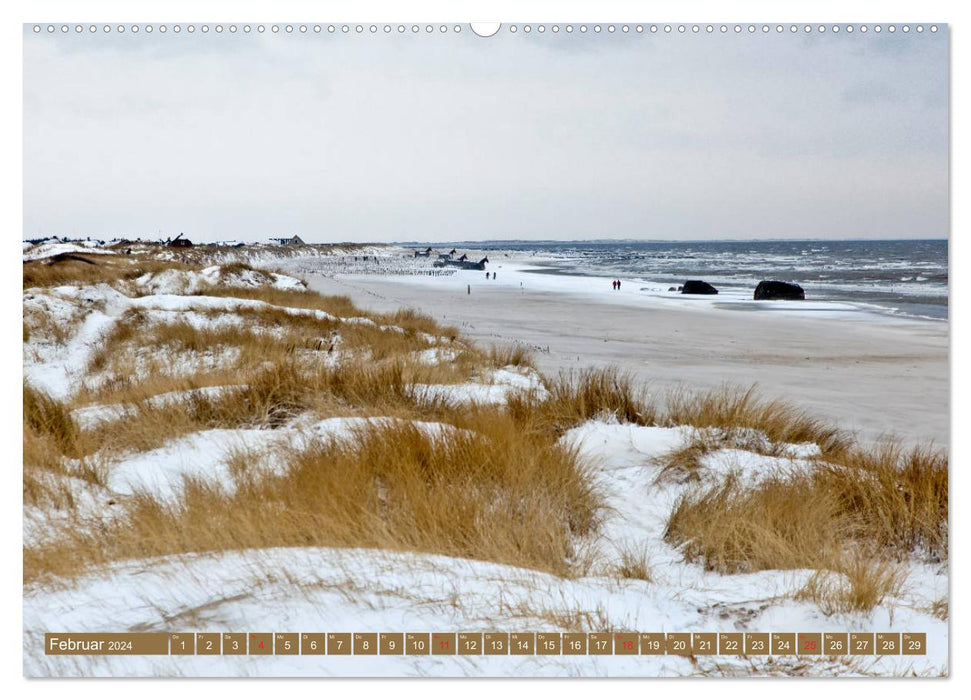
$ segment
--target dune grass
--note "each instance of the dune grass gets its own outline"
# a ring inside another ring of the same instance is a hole
[[[943,597],[932,602],[929,607],[928,612],[938,619],[946,621],[949,617],[949,600],[947,597]]]
[[[719,434],[709,429],[700,429],[694,428],[688,432],[681,445],[659,458],[658,462],[662,469],[658,476],[658,480],[675,479],[696,479],[706,456],[721,448],[724,442]]]
[[[599,501],[573,452],[557,444],[554,435],[516,429],[516,420],[501,407],[453,406],[413,391],[414,385],[465,381],[495,367],[529,362],[525,351],[485,352],[458,338],[456,332],[413,310],[379,315],[361,313],[346,298],[261,287],[234,288],[215,286],[205,294],[258,300],[274,305],[230,313],[196,312],[215,321],[207,326],[185,320],[164,321],[144,311],[129,311],[114,324],[88,365],[89,377],[100,377],[65,405],[28,391],[25,395],[25,442],[49,471],[62,473],[68,460],[146,452],[180,435],[212,428],[278,428],[301,416],[373,416],[445,420],[460,427],[446,439],[428,437],[408,423],[376,426],[357,436],[357,443],[328,442],[280,457],[288,465],[284,474],[261,472],[258,457],[234,459],[237,486],[231,494],[199,482],[189,482],[178,504],[163,504],[145,493],[127,501],[123,518],[93,530],[81,521],[52,541],[24,550],[25,581],[56,575],[69,577],[108,561],[159,554],[251,547],[300,545],[369,546],[445,553],[506,562],[568,575],[578,559],[573,543],[593,529]],[[71,418],[70,410],[94,403],[124,406],[122,417],[82,431]],[[448,347],[450,360],[432,365],[419,359],[424,349]],[[325,311],[337,320],[287,312],[287,308]],[[224,357],[214,368],[193,365],[197,357]],[[175,392],[181,397],[161,404],[156,398]],[[216,394],[193,391],[219,385]]]
[[[309,290],[287,290],[264,286],[254,287],[213,286],[200,291],[197,295],[262,301],[274,306],[301,309],[319,310],[340,317],[353,317],[361,314],[347,296],[325,296]]]
[[[796,599],[812,601],[826,615],[849,613],[869,612],[889,598],[899,594],[904,581],[904,571],[900,564],[890,559],[870,556],[857,552],[830,564],[828,568],[816,572],[796,595]]]
[[[127,311],[117,322],[89,363],[88,374],[100,373],[98,382],[89,381],[78,395],[74,404],[132,402],[157,394],[219,384],[244,384],[254,381],[254,375],[264,376],[268,367],[301,366],[311,385],[324,381],[331,386],[342,386],[354,383],[353,375],[363,373],[374,384],[381,373],[399,374],[406,382],[449,383],[464,381],[487,364],[479,351],[462,341],[445,341],[444,345],[434,345],[426,334],[383,330],[377,326],[290,313],[278,306],[227,313],[203,313],[219,325],[202,326],[184,321],[161,322],[153,320],[142,310]],[[432,365],[419,360],[418,354],[430,348],[448,348],[455,356],[451,361]],[[339,365],[348,378],[334,377],[332,370]],[[410,322],[426,324],[409,316]]]
[[[786,402],[778,400],[766,400],[759,397],[754,386],[746,389],[728,386],[704,392],[674,391],[666,397],[663,425],[687,425],[699,428],[717,428],[730,431],[740,428],[751,428],[761,431],[774,443],[816,443],[824,454],[829,457],[837,457],[844,453],[852,444],[850,437],[836,427],[803,411]]]
[[[172,269],[185,270],[194,269],[193,266],[173,261],[164,261],[141,255],[72,253],[72,254],[23,262],[23,289],[66,285],[123,284],[150,272],[154,273]]]
[[[235,371],[203,372],[185,376],[154,375],[150,380],[121,385],[112,384],[98,396],[107,403],[124,406],[122,417],[85,431],[85,453],[120,454],[157,448],[172,438],[205,429],[246,428],[279,428],[304,414],[322,418],[337,416],[388,416],[414,419],[432,417],[462,422],[461,407],[450,406],[444,399],[411,390],[416,381],[435,383],[464,379],[464,363],[448,367],[423,365],[404,355],[382,362],[350,361],[337,365],[321,365],[312,358],[303,358],[281,351],[264,355],[263,360],[238,367]],[[218,387],[217,392],[205,393],[196,390],[207,387]],[[161,402],[156,399],[175,394],[172,400]]]
[[[733,476],[723,483],[690,491],[679,498],[669,518],[664,539],[679,546],[686,560],[702,562],[706,568],[724,573],[741,573],[767,569],[813,568],[839,547],[849,533],[840,530],[833,504],[826,494],[817,492],[809,481],[774,478],[764,481],[756,488],[746,488]]]
[[[115,560],[169,554],[280,546],[350,546],[428,552],[488,560],[570,575],[574,539],[592,533],[600,504],[574,453],[550,440],[516,431],[510,417],[495,413],[479,415],[475,431],[453,429],[436,435],[406,422],[377,422],[357,431],[351,441],[325,440],[283,455],[287,467],[280,473],[264,469],[258,455],[239,455],[235,460],[233,490],[191,480],[176,503],[163,503],[146,494],[134,497],[125,517],[96,534],[79,528],[55,542],[25,551],[25,579],[32,580],[47,575],[71,576],[89,567]]]
[[[614,572],[617,577],[622,579],[639,580],[650,583],[654,580],[651,569],[650,555],[646,549],[633,547],[628,545],[620,549],[618,562],[614,568]]]
[[[488,352],[488,359],[492,366],[496,368],[500,368],[508,366],[512,366],[535,369],[535,363],[529,348],[519,343],[514,343],[505,345],[490,345]]]
[[[78,456],[79,430],[63,404],[24,382],[23,387],[23,418],[26,428],[37,437],[49,440],[60,453],[69,456]]]
[[[948,462],[944,453],[920,446],[906,452],[894,444],[872,452],[856,448],[845,452],[840,462],[818,459],[811,469],[765,480],[754,486],[744,486],[735,477],[715,486],[700,487],[682,495],[671,512],[664,538],[681,548],[687,561],[700,561],[709,569],[725,573],[749,572],[766,569],[809,568],[822,572],[804,594],[834,610],[869,609],[895,588],[898,578],[892,563],[916,556],[935,562],[948,561]],[[849,551],[863,549],[868,556],[847,559]],[[834,584],[830,572],[839,573],[848,584]]]
[[[79,429],[65,405],[24,382],[22,400],[23,416],[23,500],[25,505],[41,507],[72,508],[74,504],[74,491],[70,479],[101,485],[104,480],[104,469],[99,458],[91,455],[92,443],[88,435]]]
[[[25,505],[36,506],[48,504],[58,508],[69,504],[70,498],[63,489],[58,489],[53,485],[52,474],[67,475],[62,456],[66,453],[74,453],[77,448],[77,436],[79,431],[62,405],[37,391],[25,383],[23,389],[23,500]]]
[[[510,397],[508,401],[509,411],[524,425],[558,435],[590,419],[607,419],[643,425],[653,425],[657,416],[656,409],[648,401],[642,388],[637,385],[632,376],[613,367],[602,367],[560,373],[555,379],[543,378],[549,395],[541,399],[527,394]]]

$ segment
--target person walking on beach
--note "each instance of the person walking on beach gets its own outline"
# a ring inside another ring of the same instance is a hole
[[[621,281],[618,279],[616,283],[616,289],[619,290],[620,290],[621,286]]]

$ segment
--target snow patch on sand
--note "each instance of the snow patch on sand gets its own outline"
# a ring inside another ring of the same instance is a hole
[[[453,348],[441,347],[434,347],[413,353],[416,361],[422,364],[435,366],[452,362],[461,355],[461,351]]]
[[[444,401],[453,405],[473,403],[498,405],[506,403],[511,393],[532,392],[540,400],[544,399],[548,393],[538,374],[530,369],[522,370],[512,366],[495,370],[483,380],[454,384],[413,384],[410,389],[414,395],[429,400]]]

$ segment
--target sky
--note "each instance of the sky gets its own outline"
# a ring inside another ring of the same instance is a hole
[[[712,33],[545,33],[502,30],[488,39],[463,31],[348,33],[200,33],[36,33],[24,27],[24,239],[50,235],[100,238],[184,235],[194,241],[253,240],[296,234],[308,242],[521,239],[628,239],[945,238],[949,229],[948,31],[915,33]]]

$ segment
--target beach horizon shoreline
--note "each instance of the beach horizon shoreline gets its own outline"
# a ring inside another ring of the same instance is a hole
[[[487,280],[481,272],[460,271],[444,276],[345,274],[313,270],[313,262],[301,261],[299,270],[313,290],[324,294],[345,295],[362,308],[384,312],[411,307],[456,328],[473,340],[487,344],[520,344],[532,349],[539,370],[555,373],[590,366],[614,365],[659,393],[674,389],[705,390],[728,385],[746,388],[753,386],[766,398],[785,400],[872,443],[895,437],[908,444],[927,443],[946,448],[950,440],[949,389],[949,322],[889,315],[850,305],[828,302],[749,302],[728,296],[704,298],[627,287],[612,290],[609,278],[554,273],[530,274],[538,259],[498,256],[489,267],[496,277]]]

